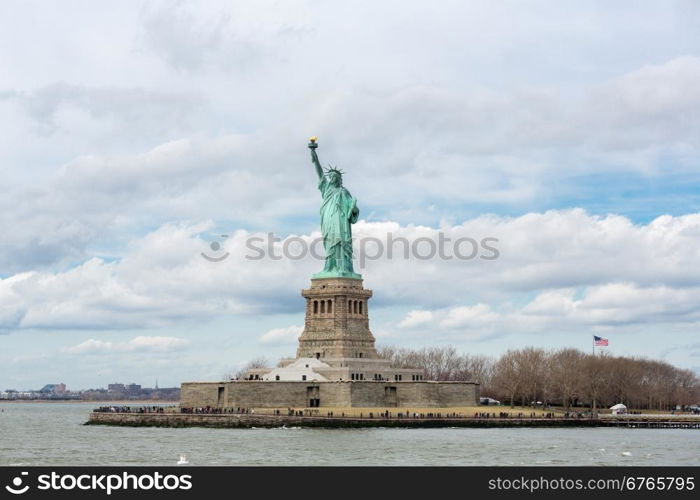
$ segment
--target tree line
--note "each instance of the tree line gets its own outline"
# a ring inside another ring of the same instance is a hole
[[[415,350],[385,346],[379,348],[380,356],[391,360],[393,365],[399,367],[425,369],[425,380],[452,381],[465,380],[479,382],[481,395],[493,398],[511,406],[537,404],[562,406],[568,409],[573,406],[586,406],[596,409],[623,403],[630,408],[667,410],[700,403],[700,379],[693,371],[681,369],[663,361],[635,357],[613,356],[604,353],[595,355],[570,348],[551,350],[530,347],[519,349],[510,349],[497,358],[480,355],[461,354],[453,347],[434,347]]]

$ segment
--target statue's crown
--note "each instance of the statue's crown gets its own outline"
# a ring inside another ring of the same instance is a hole
[[[341,178],[344,173],[343,171],[339,169],[334,166],[329,164],[329,167],[324,169],[327,175],[334,172],[341,176]]]

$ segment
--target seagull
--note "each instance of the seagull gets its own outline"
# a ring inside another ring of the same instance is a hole
[[[189,460],[188,462],[187,457],[184,453],[180,455],[180,459],[177,463],[177,465],[185,465],[189,464]]]
[[[629,457],[632,456],[632,453],[629,451],[625,451],[620,454],[623,456]]]

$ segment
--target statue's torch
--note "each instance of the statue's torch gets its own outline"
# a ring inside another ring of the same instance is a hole
[[[309,139],[310,141],[308,147],[313,150],[314,148],[315,150],[318,146],[317,142],[318,138],[317,136],[313,136]]]

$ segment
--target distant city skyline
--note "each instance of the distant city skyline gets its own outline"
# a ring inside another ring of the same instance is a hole
[[[301,290],[321,267],[316,259],[248,260],[250,237],[278,236],[277,249],[319,237],[317,178],[308,158],[307,138],[318,134],[323,160],[344,170],[343,184],[362,202],[354,236],[384,240],[388,232],[415,245],[439,238],[497,238],[498,259],[405,259],[385,254],[356,269],[373,292],[370,327],[380,345],[417,347],[454,345],[461,352],[496,356],[511,347],[577,348],[590,353],[592,334],[609,339],[611,354],[657,358],[700,373],[700,173],[700,4],[684,0],[659,3],[447,2],[356,3],[264,2],[74,2],[69,5],[27,1],[0,5],[0,165],[0,230],[0,387],[32,388],[58,379],[70,387],[106,386],[116,380],[151,380],[170,388],[184,381],[218,380],[262,354],[272,362],[293,354],[304,318]]]
[[[113,383],[100,387],[70,388],[63,382],[45,384],[40,389],[32,388],[0,388],[0,400],[27,399],[76,399],[93,400],[117,399],[135,399],[139,398],[150,399],[177,394],[179,397],[179,386],[171,387],[146,387],[132,382],[128,384],[118,383]]]

